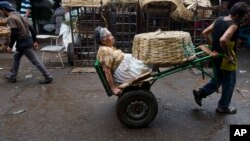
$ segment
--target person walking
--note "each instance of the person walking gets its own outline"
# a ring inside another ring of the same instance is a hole
[[[238,23],[249,11],[249,7],[246,3],[242,2],[237,2],[239,3],[234,4],[230,10],[230,15],[220,17],[217,19],[203,31],[203,34],[208,43],[208,44],[212,46],[212,51],[213,51],[210,55],[214,57],[215,68],[214,69],[215,78],[212,78],[211,81],[206,84],[201,88],[197,90],[195,88],[193,91],[194,98],[196,102],[199,106],[202,106],[202,99],[212,94],[222,85],[222,93],[219,101],[218,102],[218,106],[215,111],[219,113],[234,114],[237,112],[237,109],[230,106],[232,96],[234,91],[236,80],[236,73],[237,63],[235,53],[235,42],[237,38]],[[217,57],[217,53],[224,54],[224,57]]]
[[[34,30],[22,16],[15,12],[15,10],[11,4],[9,2],[5,1],[1,1],[0,4],[0,9],[3,14],[3,15],[7,17],[7,24],[11,30],[10,41],[9,47],[7,48],[7,52],[10,53],[12,52],[12,48],[15,42],[16,42],[16,50],[13,57],[13,62],[12,67],[10,73],[4,75],[5,80],[6,79],[10,82],[15,83],[20,64],[21,59],[24,54],[31,62],[34,65],[39,69],[45,78],[44,80],[40,80],[39,83],[42,84],[47,84],[52,82],[53,81],[53,77],[52,76],[45,67],[38,59],[32,48],[33,44],[36,39],[35,31]]]

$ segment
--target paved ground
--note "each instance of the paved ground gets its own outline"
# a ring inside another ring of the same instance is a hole
[[[152,91],[155,95],[157,99],[159,107],[158,114],[153,122],[147,128],[139,129],[130,129],[123,126],[117,118],[115,111],[116,97],[107,97],[107,96],[96,73],[71,73],[73,67],[67,66],[63,69],[49,69],[55,79],[54,83],[47,85],[42,85],[38,84],[38,80],[42,78],[41,74],[27,61],[25,57],[23,58],[17,83],[13,84],[5,81],[1,75],[8,72],[11,60],[11,55],[0,53],[0,141],[117,141],[135,141],[139,140],[150,141],[167,141],[229,141],[229,124],[250,124],[249,113],[250,115],[249,106],[250,101],[249,90],[250,73],[249,56],[250,50],[243,50],[239,52],[239,69],[237,73],[238,78],[236,87],[240,92],[235,91],[232,104],[239,109],[237,115],[223,115],[215,113],[215,110],[220,94],[214,94],[203,101],[203,107],[199,108],[193,100],[192,89],[197,88],[201,86],[208,81],[201,78],[200,74],[195,74],[190,70],[186,70],[182,72],[176,73],[158,80],[152,87]],[[52,65],[60,65],[58,62]],[[36,51],[40,56],[39,51]]]

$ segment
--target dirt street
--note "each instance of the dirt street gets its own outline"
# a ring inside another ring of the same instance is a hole
[[[237,84],[232,101],[232,105],[238,108],[238,112],[234,115],[227,115],[217,114],[215,111],[220,94],[215,94],[208,97],[203,101],[203,107],[198,107],[194,101],[192,91],[193,88],[198,88],[208,81],[209,78],[202,80],[201,74],[196,74],[191,70],[187,70],[173,74],[158,80],[152,87],[151,90],[156,96],[159,108],[158,113],[155,119],[147,128],[137,129],[130,129],[121,124],[116,115],[116,104],[117,96],[108,97],[96,73],[71,73],[73,67],[68,66],[64,55],[64,58],[66,67],[62,69],[58,68],[52,68],[48,70],[53,74],[55,80],[52,84],[44,85],[38,84],[38,81],[43,78],[38,70],[24,57],[23,57],[17,83],[10,83],[3,79],[3,74],[7,73],[10,68],[12,56],[5,53],[0,53],[0,141],[137,141],[141,140],[146,141],[229,141],[229,124],[249,124],[250,106],[250,68],[249,59],[250,49],[247,50],[241,50],[238,54],[239,67],[237,73]],[[40,52],[36,51],[40,58],[41,58]],[[60,62],[53,64],[60,66]]]

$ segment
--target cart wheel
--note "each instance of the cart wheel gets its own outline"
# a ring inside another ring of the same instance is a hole
[[[74,64],[74,57],[73,59],[74,55],[73,44],[71,43],[69,43],[67,49],[67,53],[68,61],[69,65],[73,66]]]
[[[138,128],[145,127],[150,123],[153,121],[157,114],[158,110],[158,105],[155,96],[148,90],[133,90],[135,91],[130,91],[125,93],[118,99],[117,104],[117,115],[119,119],[125,126],[130,127]]]

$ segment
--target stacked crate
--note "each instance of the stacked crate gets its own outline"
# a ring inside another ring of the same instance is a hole
[[[89,66],[93,65],[96,58],[97,47],[96,47],[94,38],[93,34],[96,27],[99,26],[105,26],[105,23],[102,17],[101,11],[100,7],[76,7],[73,9],[77,10],[77,15],[74,17],[73,15],[69,16],[71,17],[71,21],[75,21],[76,22],[72,22],[72,26],[73,36],[72,34],[73,43],[68,46],[68,52],[67,50],[69,61],[71,65],[79,66],[83,65],[85,66]],[[74,37],[78,37],[78,39],[76,38]]]
[[[109,28],[115,38],[115,42],[116,42],[115,46],[120,49],[124,52],[126,53],[130,53],[132,52],[132,48],[133,40],[134,36],[138,33],[137,26],[137,17],[138,19],[137,13],[138,7],[138,3],[125,3],[127,4],[121,3],[112,3],[111,6],[110,17],[110,21]]]

